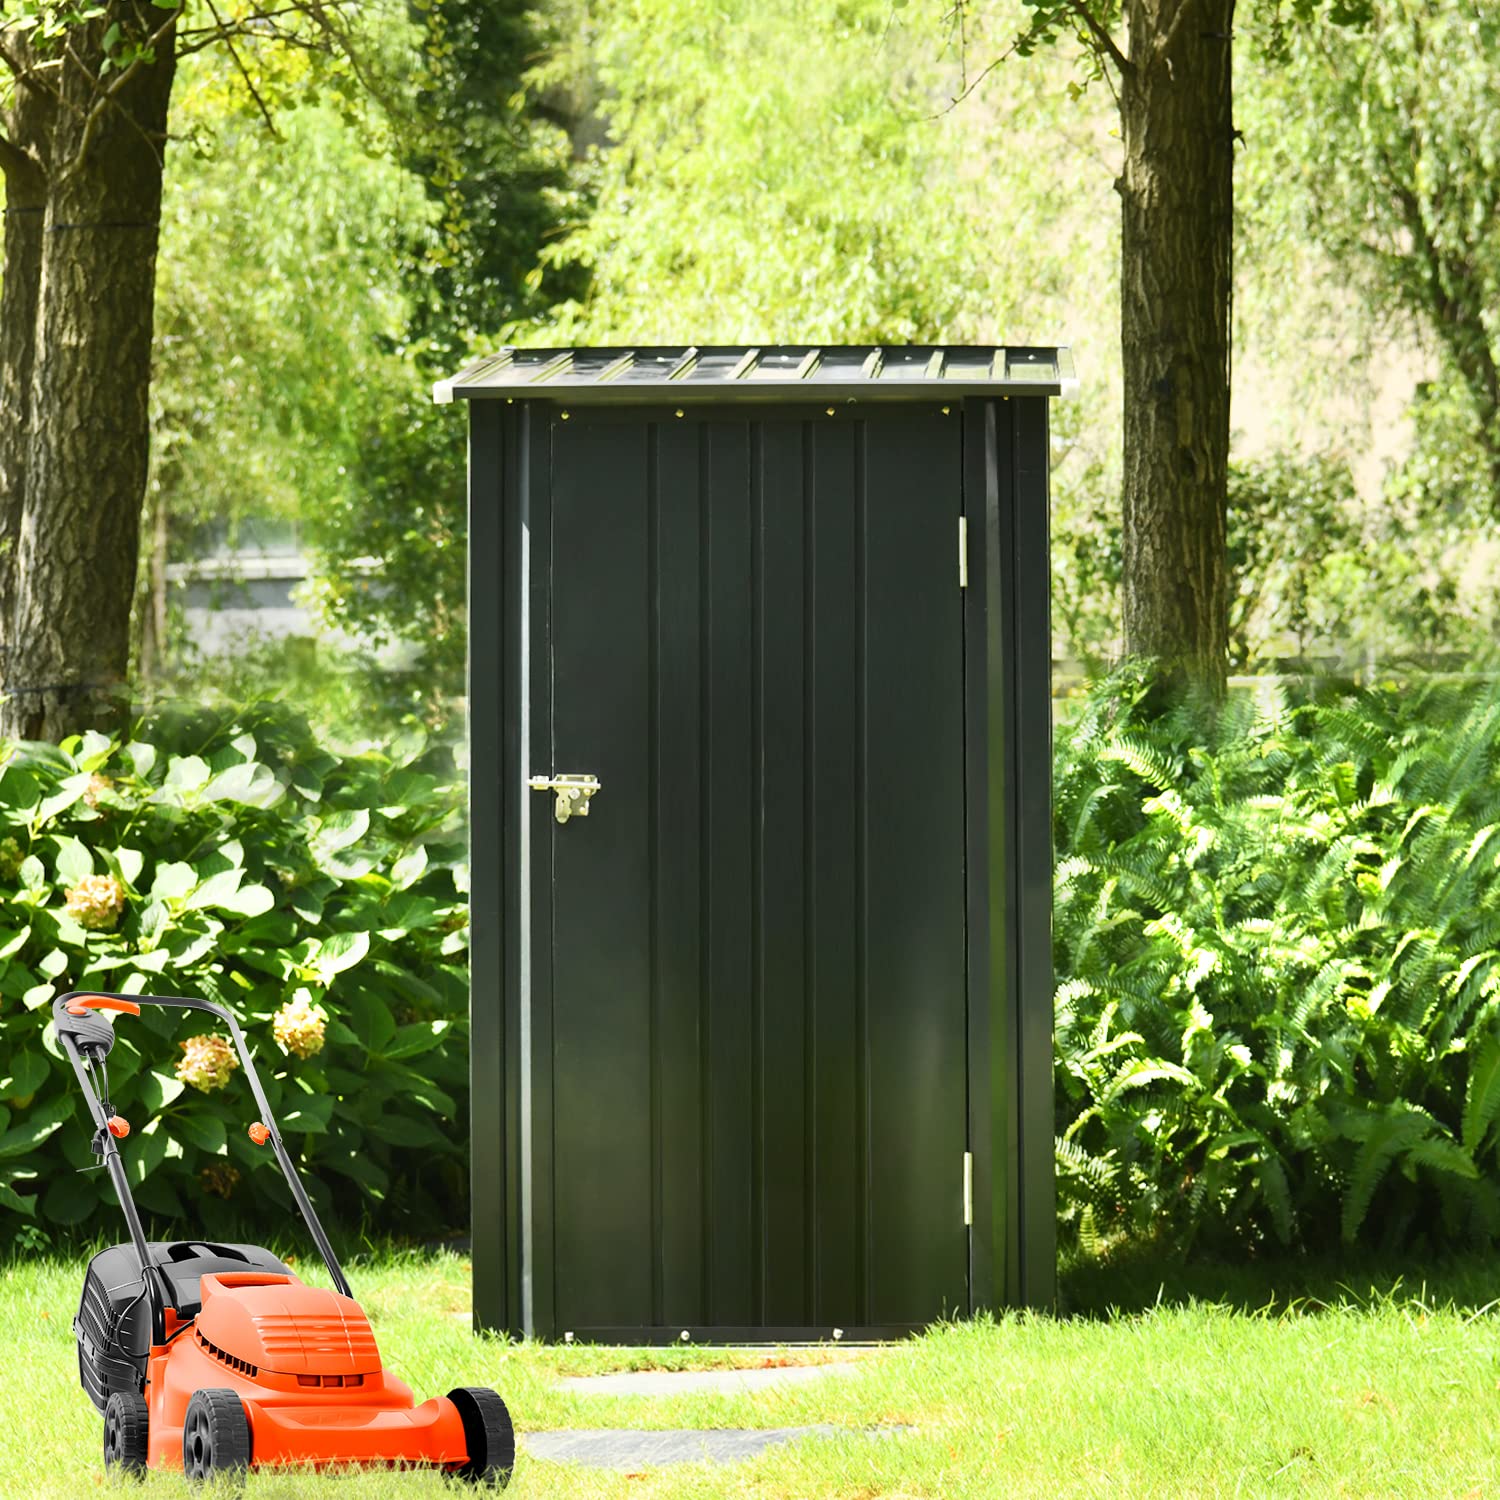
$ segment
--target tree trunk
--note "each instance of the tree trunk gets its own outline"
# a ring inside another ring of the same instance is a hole
[[[115,22],[132,38],[149,38],[162,27],[164,12],[145,0],[111,0],[102,18],[71,30],[65,66],[53,73],[64,101],[54,125],[30,403],[30,447],[17,552],[0,734],[52,740],[87,727],[115,727],[128,707],[129,632],[148,459],[148,408],[155,273],[167,114],[175,63],[171,24],[156,39],[155,58],[127,73],[104,73],[103,37]],[[100,76],[113,95],[100,97]]]
[[[18,85],[9,109],[0,115],[0,128],[9,144],[0,154],[6,189],[3,248],[3,273],[0,277],[0,681],[4,678],[3,664],[10,646],[8,631],[15,554],[23,512],[27,454],[29,449],[29,398],[35,350],[47,184],[46,172],[53,112],[50,100],[41,91]],[[26,58],[25,38],[11,37],[10,49]]]
[[[1122,196],[1122,343],[1124,388],[1123,575],[1127,650],[1160,659],[1167,681],[1220,698],[1225,688],[1228,607],[1225,524],[1229,427],[1233,174],[1231,39],[1235,0],[1127,0],[1131,61],[1120,77],[1124,170],[1118,186]]]

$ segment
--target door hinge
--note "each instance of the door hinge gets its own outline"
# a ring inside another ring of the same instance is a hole
[[[960,514],[959,521],[959,588],[968,588],[968,538],[967,517]]]
[[[965,1226],[972,1226],[973,1220],[973,1157],[971,1152],[966,1151],[963,1156],[963,1221]]]

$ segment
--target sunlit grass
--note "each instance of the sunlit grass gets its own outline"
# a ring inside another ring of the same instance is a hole
[[[423,1398],[461,1384],[491,1383],[506,1397],[520,1430],[596,1427],[752,1427],[827,1423],[848,1429],[848,1437],[805,1442],[729,1468],[677,1466],[634,1475],[521,1460],[510,1497],[592,1497],[826,1497],[830,1500],[899,1500],[903,1497],[1374,1496],[1500,1500],[1500,1316],[1484,1306],[1500,1279],[1478,1260],[1424,1289],[1419,1276],[1394,1289],[1331,1274],[1292,1286],[1263,1270],[1220,1281],[1225,1302],[1159,1300],[1148,1270],[1078,1275],[1070,1283],[1073,1305],[1098,1310],[1112,1285],[1132,1312],[1060,1319],[1018,1317],[953,1326],[864,1357],[853,1375],[749,1395],[646,1398],[576,1395],[553,1388],[558,1376],[641,1366],[764,1362],[766,1352],[535,1347],[470,1334],[467,1262],[450,1255],[388,1258],[349,1267],[389,1365]],[[71,1325],[83,1264],[32,1261],[0,1270],[0,1498],[66,1500],[99,1492],[101,1419],[78,1386]],[[368,1500],[463,1493],[433,1474],[256,1474],[248,1486],[249,1500]],[[150,1475],[142,1495],[164,1499],[190,1492],[180,1477]]]

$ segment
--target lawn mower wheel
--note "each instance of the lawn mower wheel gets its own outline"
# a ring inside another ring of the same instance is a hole
[[[146,1468],[148,1452],[148,1406],[142,1395],[134,1391],[112,1393],[108,1399],[105,1412],[103,1453],[106,1470],[118,1469],[131,1474],[143,1474]]]
[[[239,1396],[230,1389],[212,1388],[195,1390],[188,1404],[183,1432],[183,1467],[188,1479],[207,1479],[219,1474],[247,1470],[251,1457],[251,1432],[247,1413]]]
[[[493,1390],[484,1386],[452,1389],[447,1395],[461,1415],[469,1462],[453,1471],[457,1477],[471,1482],[502,1486],[509,1482],[515,1462],[515,1440],[512,1422],[504,1400]]]

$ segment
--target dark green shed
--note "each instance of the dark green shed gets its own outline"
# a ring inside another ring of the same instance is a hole
[[[1075,383],[1066,349],[861,347],[506,350],[439,384],[435,399],[470,402],[473,1231],[476,1324],[521,1334],[623,1341],[887,1336],[984,1307],[1049,1304],[1054,1296],[1048,520],[1049,401]]]

